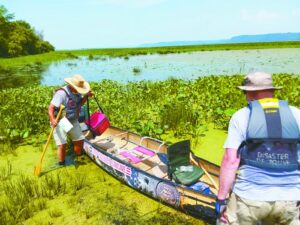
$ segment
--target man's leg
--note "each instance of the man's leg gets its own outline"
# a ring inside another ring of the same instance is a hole
[[[83,144],[83,140],[78,140],[80,141],[73,141],[74,147],[74,151],[76,155],[76,156],[80,156],[82,153]]]
[[[59,165],[63,165],[65,164],[66,150],[66,146],[68,145],[64,144],[60,144],[62,145],[58,145],[58,149],[57,153],[59,162],[58,161]]]
[[[81,131],[80,125],[78,121],[74,121],[76,122],[73,122],[73,127],[69,132],[69,134],[72,140],[74,148],[75,155],[77,156],[81,155],[81,154],[83,147],[83,143],[84,137]]]
[[[238,207],[237,214],[238,220],[240,224],[247,225],[253,225],[262,224],[261,221],[269,215],[272,209],[272,205],[271,202],[260,201],[245,199],[237,196],[237,209]]]
[[[58,160],[58,165],[64,165],[66,154],[67,138],[67,134],[63,129],[58,126],[56,126],[54,130],[53,136],[54,136],[55,141],[58,148],[57,152]]]
[[[272,210],[267,219],[271,223],[262,223],[265,224],[263,225],[268,224],[276,225],[279,224],[300,225],[299,214],[299,205],[297,205],[297,201],[277,201],[273,203],[273,205]]]

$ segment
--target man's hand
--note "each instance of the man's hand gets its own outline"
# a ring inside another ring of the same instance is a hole
[[[94,96],[94,93],[91,91],[90,91],[84,95],[81,101],[81,106],[83,106],[87,100],[89,96],[90,97]]]
[[[54,129],[57,125],[57,123],[55,119],[51,119],[50,122],[51,125]]]
[[[87,97],[91,97],[95,95],[94,94],[92,91],[89,91],[86,95]]]
[[[215,205],[215,209],[217,220],[217,224],[221,223],[223,224],[227,224],[227,219],[225,213],[227,206],[227,201],[228,203],[227,199],[221,200],[217,198],[216,201]]]

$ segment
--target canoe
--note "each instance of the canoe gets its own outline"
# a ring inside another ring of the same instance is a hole
[[[168,145],[161,141],[150,137],[138,135],[138,134],[115,127],[109,127],[105,132],[98,136],[94,137],[90,131],[84,132],[85,138],[83,147],[86,154],[98,165],[105,171],[129,186],[146,195],[195,217],[199,218],[210,223],[215,223],[215,213],[214,209],[217,190],[219,170],[218,166],[203,159],[197,157],[193,157],[193,162],[204,169],[205,173],[201,176],[197,182],[192,185],[185,185],[177,183],[169,178],[168,173],[168,160],[167,153]]]

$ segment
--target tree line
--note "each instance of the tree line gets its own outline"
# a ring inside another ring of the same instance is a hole
[[[43,34],[39,33],[25,21],[19,20],[14,21],[14,15],[8,12],[8,10],[2,5],[0,5],[0,57],[16,57],[20,56],[36,54],[45,53],[50,51],[54,51],[54,46],[47,41],[43,41]]]

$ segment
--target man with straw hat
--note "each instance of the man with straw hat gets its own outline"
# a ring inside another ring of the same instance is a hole
[[[81,155],[81,151],[83,146],[83,141],[84,137],[82,134],[79,122],[79,114],[81,106],[87,101],[87,97],[92,96],[93,94],[90,89],[89,83],[85,81],[81,75],[77,74],[75,75],[64,79],[67,85],[57,90],[56,91],[52,99],[48,108],[48,113],[50,121],[51,126],[55,127],[54,132],[54,138],[56,143],[58,147],[58,165],[62,166],[65,165],[66,150],[67,142],[67,135],[69,135],[72,140],[74,147],[74,151],[77,156]],[[66,130],[66,126],[57,126],[57,123],[55,119],[56,115],[61,104],[65,106],[65,117],[70,123],[70,128]]]
[[[245,225],[268,224],[300,224],[299,217],[300,183],[300,172],[299,168],[300,158],[300,111],[297,107],[289,106],[286,101],[274,99],[274,91],[282,87],[273,87],[271,74],[262,72],[255,72],[247,75],[244,80],[242,86],[237,87],[244,91],[249,105],[237,111],[232,117],[229,123],[228,134],[224,147],[226,149],[222,161],[219,182],[219,190],[216,201],[217,224],[238,224]]]

